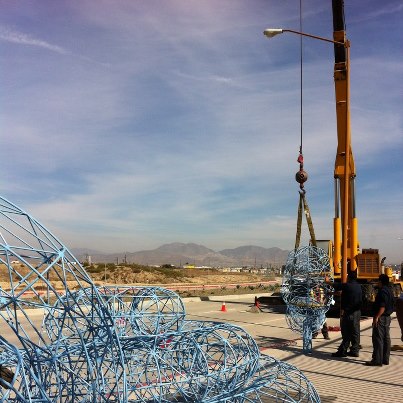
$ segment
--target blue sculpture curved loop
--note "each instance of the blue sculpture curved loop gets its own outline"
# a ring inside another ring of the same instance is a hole
[[[267,356],[261,358],[260,366],[254,377],[250,383],[250,387],[246,386],[246,392],[238,396],[234,396],[234,400],[230,398],[226,401],[237,403],[257,402],[261,403],[272,402],[313,403],[320,403],[320,398],[317,392],[311,383],[300,370],[290,364],[276,360]]]
[[[293,367],[268,357],[262,357],[254,339],[241,328],[227,323],[186,321],[184,304],[177,294],[159,287],[96,287],[79,263],[62,243],[32,217],[0,196],[0,269],[7,269],[10,281],[0,289],[0,329],[7,329],[7,339],[0,337],[0,402],[72,402],[152,402],[156,403],[177,402],[201,402],[205,403],[262,401],[269,396],[273,401],[318,402],[316,391],[302,373]],[[301,306],[300,296],[289,305]],[[308,303],[313,310],[313,300]]]
[[[260,354],[258,346],[252,337],[243,329],[232,324],[215,322],[199,322],[193,321],[184,325],[184,330],[196,343],[200,349],[204,360],[207,364],[208,371],[205,375],[206,379],[209,384],[209,389],[206,394],[206,398],[216,396],[221,393],[233,392],[242,387],[247,380],[254,374],[258,366]]]
[[[303,246],[290,252],[288,256],[283,276],[282,288],[281,292],[283,299],[287,306],[286,318],[289,326],[293,331],[301,333],[303,337],[303,351],[309,353],[312,348],[312,333],[319,331],[326,319],[325,315],[333,301],[333,287],[325,282],[325,277],[332,278],[328,255],[323,249],[313,246]]]
[[[194,340],[181,333],[172,333],[168,336],[156,336],[153,340],[149,337],[123,338],[122,345],[127,365],[127,388],[130,401],[143,402],[161,402],[174,401],[179,398],[183,401],[194,402],[201,401],[206,392],[205,376],[209,369],[201,353],[200,348]]]
[[[175,332],[180,331],[186,314],[183,302],[179,295],[171,291],[161,287],[123,286],[101,286],[98,289],[107,305],[110,313],[121,336],[144,335],[156,335],[168,332]]]
[[[159,287],[127,286],[122,285],[118,286],[101,286],[97,288],[103,303],[108,311],[119,337],[130,337],[142,335],[156,335],[168,332],[180,331],[183,322],[186,314],[183,302],[177,294],[169,290]],[[52,312],[45,317],[43,327],[52,340],[62,327],[66,337],[71,337],[72,331],[66,322],[62,308],[66,306],[78,306],[98,321],[102,319],[93,308],[93,300],[88,298],[90,290],[86,289],[81,289],[57,300]],[[81,326],[86,327],[86,322],[80,321],[81,310],[73,309],[70,314],[75,318],[74,322]]]

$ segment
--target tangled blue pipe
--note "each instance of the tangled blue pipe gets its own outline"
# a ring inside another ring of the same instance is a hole
[[[201,402],[205,403],[232,402],[321,402],[313,386],[297,368],[267,356],[261,356],[255,341],[246,331],[237,326],[226,323],[187,321],[183,302],[177,294],[159,287],[96,287],[80,264],[63,244],[34,218],[0,196],[0,270],[6,270],[9,281],[0,288],[0,362],[0,402],[40,403],[57,402],[156,402]]]

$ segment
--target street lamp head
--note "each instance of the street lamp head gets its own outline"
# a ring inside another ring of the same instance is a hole
[[[283,33],[283,29],[278,29],[268,28],[263,31],[264,35],[268,37],[269,38],[271,38],[279,34]]]
[[[305,33],[289,29],[269,28],[263,31],[264,35],[269,38],[271,38],[279,34],[286,32],[292,33],[306,37],[312,38],[331,43],[343,46],[347,48],[350,46],[348,39],[343,42],[336,41],[318,36]]]

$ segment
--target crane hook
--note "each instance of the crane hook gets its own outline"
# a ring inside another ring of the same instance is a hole
[[[304,193],[305,193],[304,184],[307,180],[308,179],[308,175],[306,171],[304,171],[303,166],[303,155],[300,151],[298,158],[297,159],[298,164],[299,162],[300,167],[299,171],[296,173],[295,177],[296,181],[300,184],[300,191]]]

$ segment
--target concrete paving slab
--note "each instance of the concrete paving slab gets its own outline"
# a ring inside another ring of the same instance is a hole
[[[188,319],[209,320],[223,321],[241,326],[251,334],[259,345],[262,354],[266,354],[294,365],[304,372],[319,392],[323,403],[349,403],[353,402],[374,403],[403,403],[403,351],[391,351],[390,365],[379,367],[368,367],[364,365],[366,361],[370,361],[372,353],[372,319],[368,318],[361,321],[361,345],[360,358],[331,358],[331,353],[336,351],[341,341],[340,331],[330,331],[331,340],[324,340],[320,334],[313,341],[313,350],[311,355],[304,355],[302,351],[302,340],[300,335],[291,331],[288,327],[285,318],[285,306],[267,307],[263,305],[261,313],[254,313],[249,310],[253,305],[253,300],[249,298],[226,301],[227,312],[220,311],[222,301],[204,301],[185,304]],[[403,344],[400,339],[401,333],[396,317],[392,315],[391,332],[392,345]],[[328,318],[328,325],[337,328],[339,324],[339,318]]]

